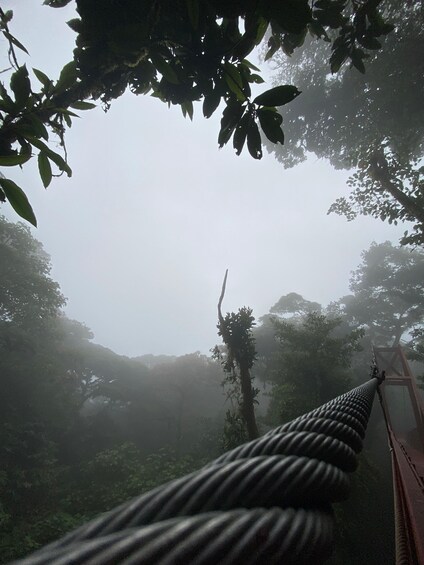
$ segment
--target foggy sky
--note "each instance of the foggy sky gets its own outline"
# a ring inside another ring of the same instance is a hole
[[[349,175],[313,158],[294,169],[286,170],[266,153],[261,161],[254,161],[247,153],[237,158],[231,146],[218,151],[219,112],[208,121],[202,117],[200,104],[195,105],[194,122],[184,119],[178,106],[169,108],[156,99],[128,94],[113,103],[107,115],[99,108],[81,114],[65,137],[73,178],[55,178],[46,192],[41,184],[35,159],[21,171],[4,171],[27,191],[40,226],[32,231],[52,257],[52,275],[68,299],[66,315],[87,324],[95,333],[95,341],[120,353],[132,356],[148,353],[182,354],[198,350],[206,353],[216,342],[216,306],[226,267],[230,270],[223,310],[233,310],[248,304],[259,318],[283,295],[293,291],[324,305],[348,293],[348,275],[360,262],[360,254],[373,241],[398,240],[406,227],[394,227],[365,217],[349,223],[343,218],[325,214],[334,199],[348,192],[345,182]],[[55,10],[34,2],[7,0],[2,8],[15,10],[11,30],[32,54],[29,59],[19,55],[19,60],[56,78],[62,66],[70,60],[75,36],[64,23],[73,17],[71,6]],[[9,206],[1,206],[0,212],[13,222],[18,219]]]

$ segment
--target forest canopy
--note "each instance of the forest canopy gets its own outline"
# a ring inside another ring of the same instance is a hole
[[[58,80],[51,79],[39,68],[30,69],[18,59],[26,50],[24,43],[12,34],[13,12],[0,10],[0,29],[8,47],[12,73],[9,85],[2,83],[0,89],[0,167],[22,166],[33,156],[37,157],[40,176],[45,187],[50,185],[54,169],[71,176],[65,153],[54,151],[49,143],[53,135],[64,149],[66,131],[78,111],[93,108],[92,100],[100,99],[106,108],[128,88],[135,94],[149,94],[167,103],[180,106],[185,116],[193,117],[193,102],[201,101],[203,114],[208,119],[222,102],[224,106],[218,142],[221,147],[232,139],[235,150],[239,155],[245,144],[254,159],[262,156],[261,131],[272,143],[283,144],[282,118],[276,109],[290,103],[301,94],[295,84],[281,84],[252,98],[251,85],[263,81],[258,69],[247,58],[259,44],[266,42],[268,59],[280,51],[290,56],[310,36],[331,46],[331,52],[326,60],[329,70],[335,72],[348,63],[362,73],[370,50],[380,49],[379,38],[391,32],[393,27],[388,21],[378,1],[326,0],[310,3],[306,0],[283,2],[217,2],[202,0],[180,0],[176,2],[127,2],[124,10],[113,0],[102,1],[102,10],[98,11],[98,3],[91,0],[77,0],[76,6],[79,17],[67,23],[77,34],[73,60],[64,66]],[[0,177],[0,198],[8,200],[20,215],[35,225],[36,219],[24,191],[11,179]],[[69,3],[64,0],[47,0],[51,7],[60,8]]]
[[[297,50],[288,58],[278,51],[273,58],[275,85],[286,81],[296,85],[302,92],[302,96],[284,109],[286,141],[284,147],[268,143],[267,147],[285,167],[291,167],[306,159],[311,154],[329,161],[333,167],[353,171],[348,184],[351,189],[349,196],[339,198],[329,209],[352,220],[360,213],[394,223],[406,220],[415,224],[410,233],[405,232],[403,243],[423,245],[424,241],[424,170],[423,166],[424,148],[424,64],[422,54],[424,50],[424,11],[421,3],[387,0],[381,6],[385,15],[396,27],[385,37],[383,49],[379,50],[382,40],[373,38],[366,44],[369,48],[363,73],[351,72],[344,65],[335,76],[329,73],[326,61],[331,51],[330,46],[307,37],[301,50]]]

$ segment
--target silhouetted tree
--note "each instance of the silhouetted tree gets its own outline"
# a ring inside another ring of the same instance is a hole
[[[285,147],[267,144],[269,149],[286,168],[305,160],[311,152],[320,158],[328,159],[335,168],[355,171],[348,184],[354,189],[349,196],[338,199],[329,210],[345,215],[350,221],[359,213],[394,222],[407,220],[415,223],[414,230],[403,238],[403,243],[424,243],[424,171],[421,161],[424,155],[424,114],[422,77],[424,73],[424,63],[420,54],[424,51],[424,11],[421,3],[389,0],[384,3],[384,14],[395,26],[395,30],[382,41],[365,34],[362,46],[370,50],[367,54],[366,72],[362,64],[356,65],[363,74],[339,67],[347,54],[340,51],[333,61],[332,71],[338,71],[337,75],[330,74],[325,63],[331,51],[331,45],[306,37],[303,49],[295,51],[290,59],[277,52],[273,60],[277,68],[275,82],[287,81],[296,84],[304,93],[284,110],[286,142]],[[381,25],[380,19],[366,17],[372,27]],[[362,26],[366,23],[358,19],[358,25]],[[376,51],[382,46],[383,50],[377,55]]]
[[[393,29],[384,19],[377,0],[337,2],[322,0],[318,3],[305,0],[279,2],[178,0],[172,2],[140,0],[121,3],[111,0],[103,0],[100,11],[97,3],[90,0],[76,0],[77,18],[67,23],[77,34],[73,60],[64,67],[57,81],[52,80],[39,70],[34,70],[34,75],[41,86],[35,85],[25,65],[19,63],[16,52],[27,50],[8,28],[14,12],[0,10],[0,28],[13,70],[9,88],[2,84],[0,90],[0,166],[17,166],[26,163],[36,151],[40,174],[44,187],[52,181],[52,165],[70,176],[72,172],[64,157],[48,147],[49,135],[56,135],[63,147],[66,128],[71,126],[75,111],[94,107],[88,100],[101,100],[106,108],[127,89],[136,94],[150,94],[166,103],[180,106],[184,114],[193,117],[193,101],[203,101],[203,115],[208,118],[224,102],[218,143],[221,148],[232,138],[235,151],[240,154],[246,144],[250,154],[258,160],[263,156],[259,125],[267,138],[273,143],[283,143],[282,118],[275,109],[294,100],[300,93],[296,86],[285,84],[266,91],[252,99],[251,84],[263,82],[258,69],[245,58],[262,42],[268,29],[268,57],[281,50],[290,55],[309,35],[328,41],[332,46],[332,55],[325,55],[333,70],[347,60],[362,71],[366,50],[381,47],[376,38],[388,33]],[[0,201],[7,199],[20,216],[35,224],[36,219],[24,192],[10,179],[0,177]],[[46,0],[48,5],[59,8],[72,0]]]
[[[252,379],[251,372],[256,356],[255,346],[252,331],[254,320],[251,309],[244,307],[239,309],[237,313],[232,312],[223,316],[221,309],[222,303],[225,293],[228,271],[227,269],[224,279],[221,293],[218,304],[218,333],[222,338],[225,345],[225,353],[221,353],[218,347],[215,348],[215,355],[222,360],[223,369],[227,375],[227,381],[230,386],[240,388],[241,394],[239,404],[240,414],[245,423],[249,439],[256,439],[259,435],[254,408],[254,403],[257,392],[252,385]]]

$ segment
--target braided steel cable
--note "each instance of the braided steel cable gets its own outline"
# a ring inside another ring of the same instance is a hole
[[[198,471],[157,488],[125,504],[81,527],[26,559],[16,562],[27,565],[58,564],[148,563],[154,565],[236,563],[276,563],[284,559],[285,563],[321,563],[332,543],[332,525],[329,504],[347,498],[349,487],[348,472],[356,467],[355,453],[360,451],[378,380],[372,380],[309,413],[270,432],[263,437],[233,450]]]
[[[194,563],[198,565],[248,565],[256,563],[277,564],[314,564],[329,556],[333,543],[333,515],[327,512],[272,508],[268,510],[261,509],[208,513],[182,520],[172,519],[142,528],[132,528],[107,536],[63,547],[57,551],[44,551],[34,558],[29,558],[21,561],[21,565],[63,565],[71,564],[100,565],[122,563],[129,565],[149,565],[154,562],[163,565]]]
[[[278,504],[282,508],[292,506],[316,506],[346,499],[348,494],[349,484],[347,475],[336,467],[314,459],[292,456],[263,456],[239,460],[229,463],[208,467],[159,487],[119,507],[110,513],[74,531],[62,540],[62,544],[67,544],[117,532],[124,529],[143,526],[178,516],[187,516],[217,510],[229,510],[242,507],[247,508],[269,508]]]
[[[362,439],[357,432],[347,425],[329,418],[321,418],[311,417],[308,418],[296,420],[283,425],[268,433],[272,435],[287,431],[309,431],[330,436],[348,445],[355,453],[359,453],[362,448]]]
[[[355,470],[357,466],[357,460],[355,452],[346,444],[332,437],[320,433],[300,431],[302,432],[283,432],[272,435],[267,435],[242,445],[224,454],[208,465],[214,465],[220,463],[233,461],[239,459],[264,455],[300,455],[329,463],[338,467],[344,471],[351,472]]]

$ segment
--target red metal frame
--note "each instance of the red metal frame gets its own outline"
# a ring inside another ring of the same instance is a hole
[[[392,451],[393,472],[395,497],[396,535],[396,565],[424,565],[424,405],[414,377],[402,349],[398,346],[393,348],[374,348],[374,352],[376,363],[380,372],[385,371],[386,377],[380,388],[382,405],[385,415],[388,429],[389,441]],[[387,399],[388,387],[403,387],[408,393],[412,408],[419,440],[418,445],[412,446],[405,437],[396,434],[390,412],[390,405]]]

